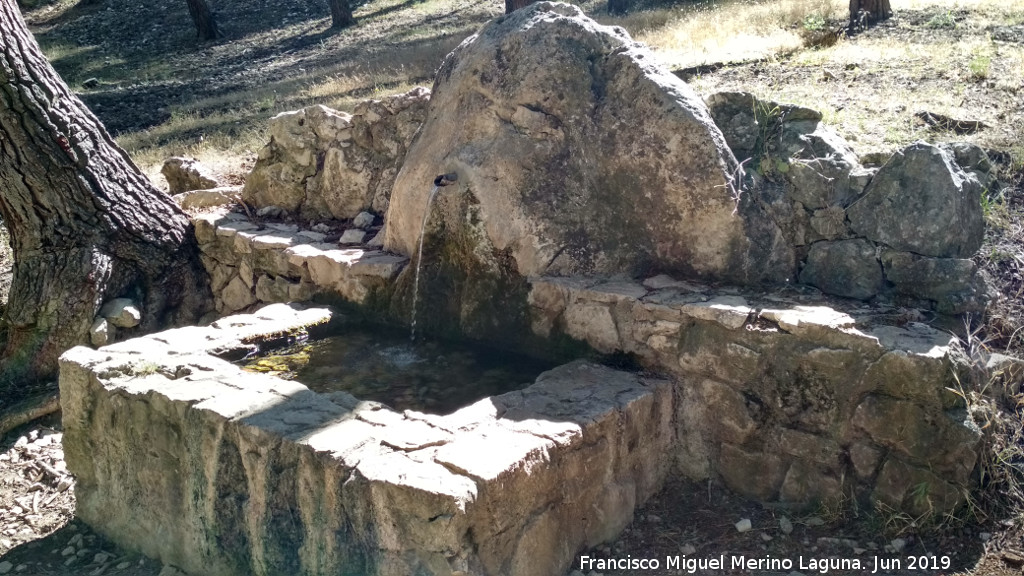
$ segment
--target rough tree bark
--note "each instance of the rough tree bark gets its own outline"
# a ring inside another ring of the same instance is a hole
[[[332,22],[332,28],[342,28],[350,26],[356,23],[349,0],[329,0]]]
[[[219,31],[212,11],[206,0],[186,0],[191,17],[197,29],[197,36],[202,40],[213,40],[218,37]]]
[[[850,22],[852,27],[857,26],[862,27],[867,24],[887,19],[893,14],[890,5],[890,0],[850,0],[849,9]]]
[[[520,9],[538,1],[539,0],[505,0],[505,13],[509,14],[516,10]]]
[[[154,187],[50,66],[26,27],[13,0],[0,0],[0,215],[9,229],[15,262],[10,298],[0,323],[0,405],[25,396],[36,382],[55,377],[58,356],[70,347],[87,342],[89,329],[103,301],[127,295],[141,304],[143,315],[140,331],[149,331],[171,324],[193,321],[206,310],[210,291],[189,220],[167,196]]]

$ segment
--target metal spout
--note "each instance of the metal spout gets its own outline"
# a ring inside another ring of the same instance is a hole
[[[434,185],[440,187],[447,186],[454,183],[458,180],[458,174],[453,172],[451,173],[438,175],[433,182]]]

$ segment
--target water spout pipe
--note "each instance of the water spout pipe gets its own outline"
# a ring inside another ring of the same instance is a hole
[[[438,175],[433,182],[434,186],[441,187],[447,186],[454,183],[458,180],[458,175],[454,172],[450,173]]]

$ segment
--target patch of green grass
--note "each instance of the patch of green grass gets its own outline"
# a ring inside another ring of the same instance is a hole
[[[972,78],[977,81],[983,80],[989,78],[992,61],[990,57],[986,55],[977,55],[969,62],[969,68]]]
[[[955,28],[957,25],[955,17],[950,9],[948,11],[935,15],[925,23],[925,27],[933,29],[948,28]]]

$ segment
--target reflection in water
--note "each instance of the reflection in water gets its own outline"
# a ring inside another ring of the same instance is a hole
[[[447,414],[483,398],[523,388],[532,383],[541,372],[552,368],[554,364],[506,351],[479,346],[426,339],[410,342],[407,332],[378,327],[350,326],[341,334],[275,351],[268,355],[244,361],[245,370],[273,373],[288,379],[293,379],[320,393],[344,391],[361,400],[379,401],[397,410],[411,409],[436,414]]]

